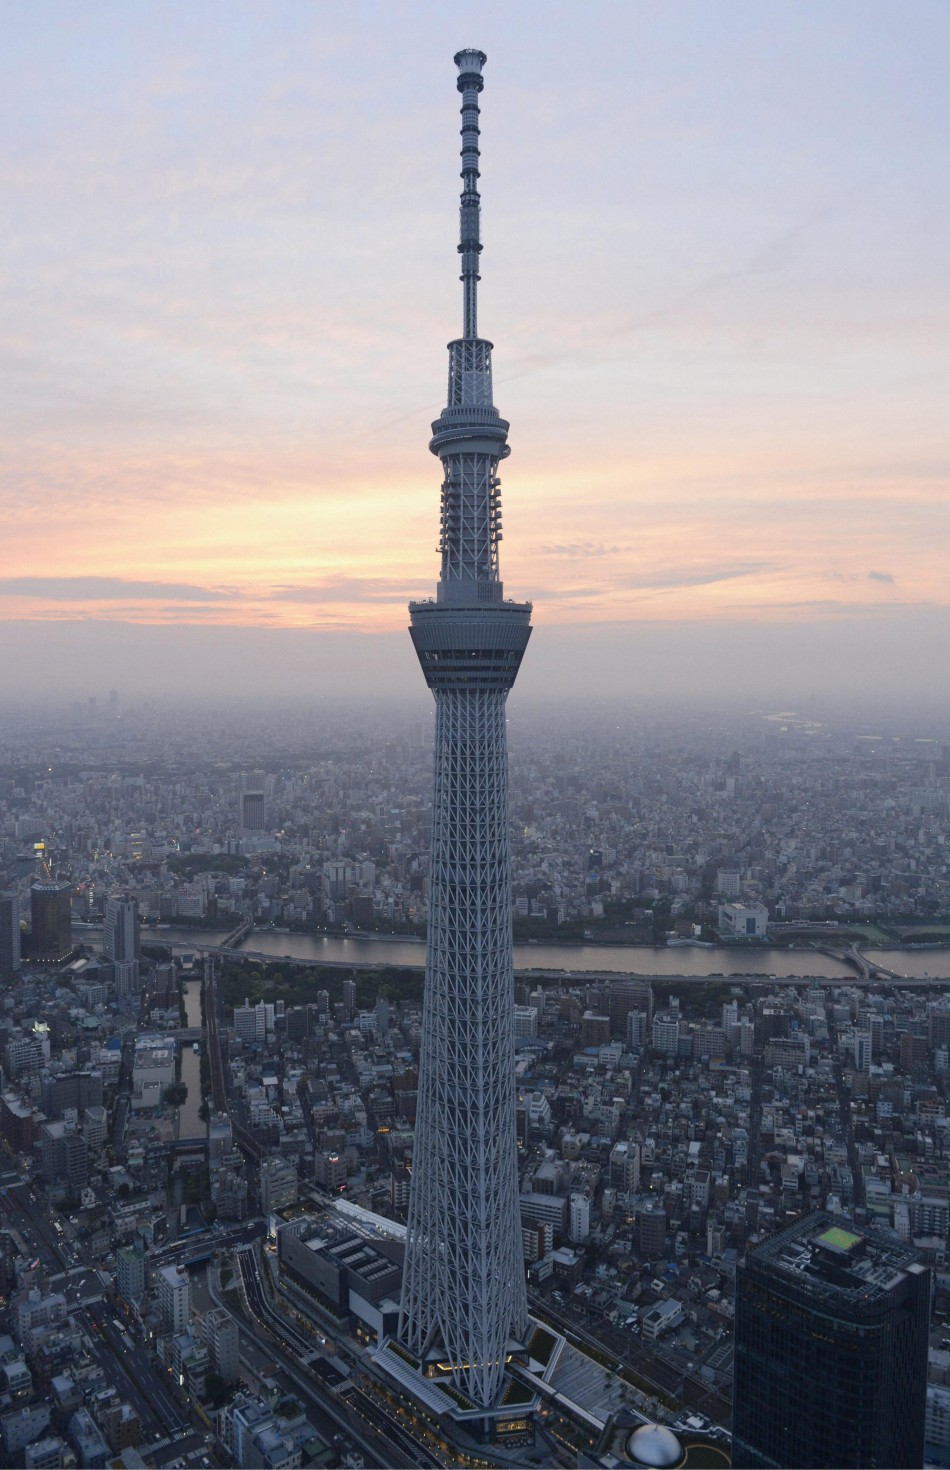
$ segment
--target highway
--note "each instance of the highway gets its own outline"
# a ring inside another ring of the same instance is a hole
[[[385,1470],[400,1470],[404,1467],[437,1466],[439,1462],[401,1426],[397,1426],[385,1412],[355,1384],[345,1387],[340,1394],[331,1393],[310,1365],[316,1358],[326,1356],[281,1314],[274,1310],[261,1279],[256,1254],[251,1248],[236,1252],[240,1278],[240,1288],[249,1316],[241,1325],[258,1347],[272,1354],[286,1377],[293,1383],[295,1389],[322,1417],[331,1419],[359,1448],[369,1466]],[[354,1416],[363,1422],[354,1425]]]

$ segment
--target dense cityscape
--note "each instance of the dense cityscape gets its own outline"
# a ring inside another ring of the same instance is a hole
[[[428,874],[431,721],[411,707],[400,724],[369,711],[242,713],[123,706],[109,691],[55,721],[27,713],[6,719],[0,793],[4,1002],[2,1133],[4,1452],[10,1464],[436,1464],[448,1447],[437,1403],[407,1409],[372,1355],[396,1326],[416,1112]],[[516,1078],[521,1237],[535,1339],[521,1383],[536,1426],[530,1441],[453,1448],[453,1463],[606,1464],[638,1422],[677,1434],[696,1464],[729,1463],[737,1270],[750,1247],[812,1211],[860,1224],[871,1239],[911,1247],[935,1272],[927,1377],[927,1457],[935,1464],[950,1458],[950,1278],[943,1276],[950,1204],[946,1095],[950,1072],[945,841],[950,771],[929,723],[877,727],[775,712],[578,719],[515,709],[510,722],[516,957]]]
[[[372,5],[361,18],[288,3],[231,10],[21,18],[12,26],[11,327],[0,346],[12,372],[2,643],[16,652],[0,720],[0,1455],[14,1470],[304,1470],[731,1470],[950,1467],[950,730],[928,650],[946,646],[938,447],[925,420],[943,371],[930,338],[945,277],[927,178],[940,47],[837,14],[805,47],[783,14],[666,19],[664,7],[499,7],[499,151],[481,150],[485,52],[454,52],[460,188],[454,248],[442,239],[444,109],[429,76],[444,17]],[[498,407],[491,341],[480,330],[482,164],[490,162],[506,244],[491,311],[505,335]],[[506,584],[501,551],[508,394],[524,428],[525,476],[504,508],[517,550]],[[424,497],[400,426],[427,418],[442,484]],[[445,394],[436,408],[421,360],[448,320],[445,288],[457,274]],[[393,642],[406,600],[416,685]],[[438,527],[438,570],[422,570],[422,526]]]

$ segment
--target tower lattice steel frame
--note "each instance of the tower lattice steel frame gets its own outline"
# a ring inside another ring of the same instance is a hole
[[[427,954],[416,1128],[399,1337],[419,1358],[448,1362],[455,1385],[482,1409],[497,1405],[507,1354],[524,1342],[528,1320],[519,1214],[514,1057],[511,878],[505,705],[530,635],[531,604],[504,601],[497,554],[501,535],[499,462],[508,456],[507,425],[492,403],[491,343],[477,336],[480,224],[478,124],[484,53],[469,49],[456,54],[462,120],[460,239],[464,311],[463,337],[449,344],[448,405],[434,425],[430,449],[442,462],[440,577],[435,601],[411,603],[411,637],[436,704],[433,821]]]

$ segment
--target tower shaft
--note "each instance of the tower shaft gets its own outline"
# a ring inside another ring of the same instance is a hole
[[[520,1234],[515,1109],[511,885],[505,704],[530,635],[530,604],[504,601],[497,550],[501,539],[498,464],[508,455],[507,425],[492,403],[491,344],[477,336],[477,283],[479,278],[478,107],[485,55],[469,49],[456,55],[462,104],[462,179],[459,250],[462,262],[463,336],[449,344],[448,405],[434,425],[430,449],[442,459],[441,571],[436,600],[411,604],[411,637],[436,706],[430,899],[417,1115],[399,1335],[415,1355],[444,1364],[459,1389],[478,1407],[491,1409],[500,1395],[507,1351],[527,1332],[527,1304]]]

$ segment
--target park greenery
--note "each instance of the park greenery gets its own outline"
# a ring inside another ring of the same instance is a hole
[[[246,998],[252,1005],[262,1000],[269,1002],[283,1001],[286,1007],[316,1003],[318,990],[327,990],[332,1005],[343,1000],[343,980],[355,980],[357,1008],[371,1008],[379,997],[402,1001],[422,1000],[423,971],[400,966],[387,966],[369,970],[355,970],[344,966],[308,965],[288,960],[265,962],[236,956],[221,961],[220,992],[225,1009],[242,1005]]]

